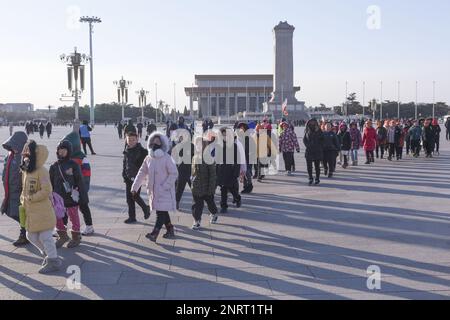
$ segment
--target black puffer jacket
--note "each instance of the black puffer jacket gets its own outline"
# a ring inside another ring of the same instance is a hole
[[[324,151],[339,151],[340,149],[340,145],[338,137],[335,132],[329,131],[331,132],[324,132],[324,142],[323,147]]]
[[[171,155],[175,162],[177,166],[179,176],[178,177],[179,180],[183,180],[187,181],[190,180],[192,169],[192,160],[194,155],[195,149],[194,144],[187,142],[188,143],[174,144],[171,150]],[[183,163],[184,157],[184,151],[185,149],[190,151],[190,154],[187,154],[186,157],[189,161]],[[179,154],[175,154],[177,150]]]
[[[307,160],[312,161],[319,160],[323,160],[323,150],[324,138],[323,133],[319,128],[319,131],[311,131],[307,129],[307,130],[304,137],[303,142],[306,148],[305,152],[305,156]]]
[[[122,176],[125,182],[132,182],[138,173],[141,166],[148,154],[148,151],[139,143],[133,148],[126,147],[123,153],[124,154],[123,163],[123,167]]]
[[[352,143],[350,133],[347,131],[344,132],[340,131],[339,134],[339,139],[341,146],[341,150],[345,151],[349,151],[351,148]]]
[[[236,182],[240,174],[240,165],[238,161],[240,157],[236,142],[235,142],[232,147],[227,147],[224,142],[222,148],[218,145],[219,148],[216,148],[217,176],[217,185],[222,186],[233,186]],[[227,163],[227,154],[234,152],[234,159],[230,159],[232,163]]]
[[[59,194],[64,200],[64,204],[66,208],[74,207],[80,204],[88,203],[88,196],[83,181],[83,179],[80,167],[75,161],[71,160],[72,146],[70,142],[65,140],[58,145],[58,149],[67,149],[68,151],[66,158],[56,161],[50,168],[49,173],[53,191]],[[72,189],[78,190],[79,194],[79,201],[75,202],[72,198],[72,192],[67,193],[64,187],[64,183],[66,180]]]

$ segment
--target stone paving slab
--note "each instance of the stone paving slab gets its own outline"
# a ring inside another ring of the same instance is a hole
[[[141,210],[137,208],[138,224],[126,226],[123,222],[127,217],[124,186],[120,173],[123,142],[119,141],[113,127],[97,126],[92,133],[97,156],[88,155],[92,168],[90,203],[96,234],[84,238],[80,248],[58,250],[65,268],[52,276],[37,274],[42,259],[33,247],[15,248],[10,243],[19,235],[16,223],[4,216],[0,216],[0,299],[195,299],[202,300],[235,299],[241,300],[254,299],[262,300],[305,299],[321,300],[374,299],[450,299],[450,176],[446,173],[450,168],[450,143],[441,141],[442,155],[433,159],[413,159],[407,156],[400,162],[376,161],[375,165],[351,167],[346,170],[339,168],[334,179],[323,178],[320,187],[308,187],[307,182],[303,145],[301,154],[295,154],[297,171],[292,178],[281,173],[255,184],[254,194],[243,196],[243,207],[237,210],[230,202],[229,213],[220,216],[218,225],[210,225],[206,214],[200,232],[191,231],[191,193],[187,187],[181,203],[181,212],[170,213],[178,235],[175,240],[159,239],[155,245],[144,236],[152,230],[156,217],[155,213],[145,222]],[[50,140],[33,137],[50,148],[50,156],[47,167],[54,161],[57,142],[71,129],[56,127]],[[379,266],[382,273],[381,291],[372,291],[367,288],[367,268],[372,265]],[[72,264],[81,268],[81,290],[68,289],[66,268]],[[0,128],[0,141],[6,140],[8,133],[7,128]],[[215,201],[219,203],[220,195],[217,191]],[[0,150],[0,163],[5,153]]]

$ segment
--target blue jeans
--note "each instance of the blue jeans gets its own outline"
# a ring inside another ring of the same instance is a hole
[[[352,162],[358,161],[358,149],[352,149],[351,152],[351,156]]]

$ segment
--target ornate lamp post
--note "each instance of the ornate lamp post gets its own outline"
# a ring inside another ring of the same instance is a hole
[[[61,61],[67,64],[68,89],[71,93],[71,96],[62,95],[61,101],[69,101],[62,98],[74,98],[74,107],[75,111],[74,128],[73,126],[74,131],[78,132],[79,126],[79,100],[81,97],[81,92],[84,91],[85,85],[85,65],[90,59],[90,57],[84,54],[77,53],[77,49],[75,46],[74,52],[68,55],[62,54],[60,57]]]
[[[142,109],[142,112],[141,121],[144,122],[144,109],[147,104],[146,102],[147,96],[149,93],[149,91],[147,91],[142,88],[141,90],[135,92],[138,96],[139,102],[139,107],[143,108]]]
[[[125,117],[124,112],[124,108],[127,103],[128,103],[128,87],[133,83],[130,81],[125,80],[122,75],[121,80],[116,81],[112,82],[117,86],[117,92],[118,102],[122,107],[122,121],[123,121]]]

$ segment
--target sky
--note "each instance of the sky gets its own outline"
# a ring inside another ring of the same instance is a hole
[[[381,81],[383,81],[383,100],[397,100],[397,85],[400,80],[400,100],[404,102],[415,101],[415,82],[418,81],[418,102],[433,102],[433,81],[436,81],[435,100],[450,103],[450,0],[371,0],[317,0],[313,1],[297,0],[132,0],[125,1],[109,0],[41,0],[0,0],[0,103],[17,102],[31,102],[38,108],[64,105],[59,100],[61,94],[67,94],[66,68],[59,58],[60,54],[73,52],[75,45],[81,53],[89,53],[88,26],[77,23],[78,17],[84,15],[101,17],[103,22],[95,27],[94,40],[94,65],[95,103],[115,102],[116,92],[113,81],[123,77],[132,81],[130,103],[139,104],[135,91],[144,88],[150,92],[149,101],[155,101],[155,83],[158,83],[158,98],[173,106],[175,90],[177,110],[189,104],[183,88],[192,85],[195,74],[273,74],[273,27],[280,21],[287,21],[296,27],[294,35],[294,82],[303,89],[296,96],[308,106],[316,106],[321,103],[332,106],[341,104],[345,98],[347,81],[349,93],[355,92],[362,103],[362,82],[366,82],[366,102],[373,98],[381,99]],[[89,104],[89,84],[82,96],[81,104]]]

